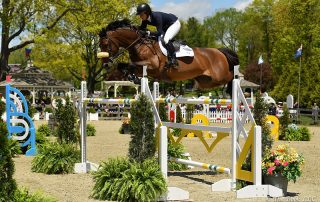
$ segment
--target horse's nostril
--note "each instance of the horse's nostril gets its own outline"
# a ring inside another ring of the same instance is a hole
[[[103,63],[102,66],[104,68],[108,67],[108,63]]]

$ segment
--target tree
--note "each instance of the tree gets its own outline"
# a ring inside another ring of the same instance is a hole
[[[154,122],[153,113],[151,109],[151,104],[146,95],[141,94],[136,102],[132,104],[131,110],[130,133],[132,134],[130,143],[129,144],[129,158],[134,160],[138,162],[143,162],[145,159],[154,157],[156,149],[156,140],[154,136],[155,129],[154,128]]]
[[[71,10],[75,10],[78,3],[78,1],[51,1],[29,0],[3,0],[0,10],[1,24],[1,42],[0,65],[0,78],[2,78],[5,71],[7,71],[8,61],[9,57],[12,52],[23,48],[35,42],[37,36],[42,36],[55,27],[62,18]],[[10,44],[19,38],[22,39],[20,43],[10,47]]]
[[[297,100],[298,96],[298,92],[300,92],[300,106],[305,107],[311,107],[313,102],[320,100],[320,96],[319,92],[320,86],[320,75],[318,74],[320,66],[320,59],[318,56],[320,53],[320,43],[319,39],[320,33],[320,2],[316,0],[308,0],[304,1],[298,0],[291,1],[287,0],[277,1],[274,7],[274,29],[276,30],[272,35],[272,44],[274,44],[272,52],[272,66],[277,76],[277,84],[271,94],[276,100],[284,100],[288,94],[292,94]],[[293,56],[295,51],[303,44],[303,50],[300,68],[300,58],[295,60]],[[299,86],[299,71],[300,73],[300,89]]]
[[[134,19],[129,10],[134,6],[142,1],[140,0],[129,1],[124,0],[120,1],[114,0],[94,0],[92,1],[85,1],[82,5],[82,12],[71,12],[67,14],[56,29],[54,33],[51,33],[50,37],[43,37],[36,47],[37,56],[35,64],[41,67],[49,68],[57,74],[64,75],[68,75],[68,78],[73,78],[78,84],[82,79],[82,74],[84,71],[87,83],[88,92],[93,94],[96,84],[105,79],[110,69],[103,68],[101,63],[96,54],[99,52],[99,38],[98,33],[110,22],[123,18],[129,18]],[[128,57],[124,56],[124,58],[120,58],[117,62],[121,61],[123,59],[128,60]]]
[[[213,16],[206,19],[205,18],[204,25],[206,28],[207,32],[213,32],[215,37],[214,39],[218,42],[220,46],[227,47],[234,51],[237,51],[238,41],[238,27],[241,23],[241,17],[242,13],[234,8],[231,8],[226,10],[218,12]]]

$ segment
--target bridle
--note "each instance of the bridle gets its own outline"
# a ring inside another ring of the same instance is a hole
[[[133,46],[142,38],[140,34],[139,34],[137,30],[136,32],[138,36],[139,37],[135,40],[129,45],[121,51],[119,51],[115,54],[108,58],[108,60],[112,62],[120,56],[127,50]],[[121,48],[120,47],[114,40],[111,36],[108,36],[108,32],[106,32],[106,36],[102,37],[102,39],[104,38],[111,41],[111,43],[108,42],[110,41],[107,41],[108,46],[107,48],[107,52],[108,50],[109,54],[112,54],[112,43],[118,46],[117,49]]]

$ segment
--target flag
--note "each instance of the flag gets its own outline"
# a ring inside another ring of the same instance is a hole
[[[263,59],[261,54],[258,61],[258,65],[263,64],[264,60],[263,62]]]
[[[30,48],[25,48],[25,55],[26,57],[30,57],[30,54],[32,49]]]
[[[299,49],[298,48],[294,56],[295,60],[296,59],[302,56],[302,43]]]

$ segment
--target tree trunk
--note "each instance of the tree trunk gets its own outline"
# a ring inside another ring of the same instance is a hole
[[[1,47],[0,64],[0,79],[2,80],[3,77],[5,72],[7,71],[8,65],[8,61],[10,53],[9,46],[9,28],[5,26],[3,26],[2,29]]]

